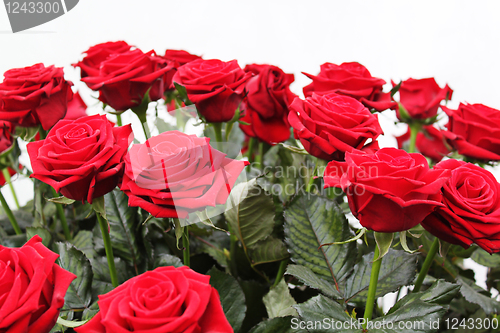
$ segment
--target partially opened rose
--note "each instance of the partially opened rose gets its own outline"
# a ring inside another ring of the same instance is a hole
[[[87,55],[82,59],[84,60],[72,65],[75,67],[80,67],[81,71],[81,79],[89,76],[98,76],[99,74],[101,63],[107,59],[110,55],[115,54],[123,53],[128,51],[133,47],[123,41],[118,41],[116,42],[111,42],[101,43],[93,46],[83,53]]]
[[[116,127],[103,115],[94,115],[80,118],[76,120],[62,120],[57,123],[48,134],[45,140],[28,143],[27,148],[33,171],[30,177],[38,179],[50,185],[58,192],[70,199],[92,203],[93,199],[102,196],[115,188],[123,172],[123,158],[132,140],[132,130],[130,125]]]
[[[185,218],[192,212],[205,210],[206,207],[225,203],[233,185],[243,169],[248,162],[235,160],[227,158],[225,154],[211,147],[208,138],[200,138],[177,131],[168,131],[151,138],[144,143],[134,145],[125,157],[125,171],[120,188],[129,198],[129,206],[140,207],[159,218]]]
[[[215,59],[208,60],[198,59],[180,67],[174,77],[172,81],[185,87],[189,100],[195,104],[200,114],[205,118],[207,122],[225,122],[231,120],[243,99],[244,95],[245,84],[252,75],[251,73],[245,73],[238,64],[236,60],[225,62]]]
[[[44,246],[39,236],[36,235],[20,248],[8,248],[0,245],[0,333],[48,333],[56,323],[60,311],[64,304],[64,298],[69,285],[77,277],[54,263],[59,256]]]
[[[232,329],[224,314],[217,290],[209,284],[210,276],[199,274],[185,266],[178,268],[169,266],[161,267],[132,278],[108,293],[98,297],[99,312],[87,323],[74,330],[79,333],[104,333],[127,332],[160,333],[233,333]]]
[[[316,76],[310,74],[302,73],[314,81],[302,89],[306,97],[311,97],[313,93],[322,94],[336,93],[352,97],[358,100],[368,108],[372,108],[378,111],[383,111],[390,108],[395,109],[398,105],[391,98],[390,93],[383,93],[382,88],[386,82],[382,79],[378,78],[372,76],[366,67],[356,62],[351,62],[338,65],[330,63],[324,63],[320,68],[320,73]]]
[[[167,88],[166,91],[171,91],[176,90],[172,80],[179,67],[180,67],[188,63],[201,58],[200,56],[195,55],[183,50],[175,50],[167,49],[163,58],[167,60],[168,64],[171,68],[168,72],[166,77],[165,84]]]
[[[290,106],[290,112],[288,116],[289,123],[293,127],[295,138],[299,139],[307,151],[312,155],[325,160],[343,160],[346,152],[350,152],[356,149],[362,149],[369,138],[374,141],[382,132],[377,115],[372,114],[365,106],[353,98],[335,94],[318,95],[314,94],[304,100],[296,98]]]
[[[495,109],[481,104],[460,104],[457,110],[453,110],[443,106],[442,108],[449,117],[449,122],[447,126],[448,131],[444,131],[443,135],[447,138],[449,143],[457,150],[459,154],[478,160],[489,161],[496,161],[500,160],[500,110]]]
[[[279,67],[268,65],[261,65],[253,64],[246,66],[244,70],[255,75],[247,82],[246,88],[248,92],[245,102],[245,116],[240,120],[251,125],[240,125],[241,130],[247,135],[251,137],[255,137],[264,142],[273,144],[285,141],[290,138],[290,126],[288,122],[289,105],[297,96],[291,92],[289,86],[294,80],[294,75],[284,73]]]
[[[423,155],[415,153],[409,154],[405,151],[393,148],[382,148],[373,154],[369,154],[359,151],[355,151],[346,154],[345,162],[332,161],[328,165],[324,174],[325,187],[339,187],[346,193],[351,211],[363,227],[378,232],[395,232],[408,230],[419,224],[427,216],[439,206],[443,206],[441,199],[440,189],[450,176],[450,171],[441,169],[429,169],[427,161]]]
[[[154,51],[144,53],[138,49],[122,53],[110,55],[106,60],[101,63],[100,70],[98,75],[91,76],[81,79],[93,90],[100,91],[99,100],[109,105],[114,109],[118,111],[123,111],[140,105],[144,98],[148,97],[150,101],[155,101],[163,97],[164,92],[168,89],[167,77],[168,73],[172,66],[168,64],[166,60],[156,55]]]
[[[11,123],[6,121],[0,121],[0,155],[9,150],[12,146],[14,144],[15,138],[12,134],[13,134],[15,130],[15,126]]]
[[[439,87],[434,78],[416,79],[411,78],[402,82],[398,91],[400,96],[400,101],[411,118],[416,119],[425,119],[433,117],[436,115],[441,102],[446,99],[450,100],[454,91],[447,85],[443,88]],[[399,108],[398,107],[397,112],[398,119],[402,119]],[[397,85],[393,82],[392,82],[393,86]]]
[[[57,68],[53,66],[46,67],[42,64],[36,64],[30,67],[12,69],[4,73],[4,80],[0,85],[0,119],[11,122],[17,125],[25,127],[35,127],[41,124],[44,130],[50,129],[54,124],[65,116],[68,102],[72,99],[73,93],[71,89],[72,83],[64,79],[64,73],[62,68]]]
[[[487,252],[492,253],[500,251],[500,185],[492,173],[476,165],[452,159],[438,163],[434,168],[444,170],[451,170],[451,177],[442,188],[442,202],[444,206],[439,208],[421,223],[424,228],[437,237],[450,243],[460,245],[467,249],[473,243],[477,244]]]

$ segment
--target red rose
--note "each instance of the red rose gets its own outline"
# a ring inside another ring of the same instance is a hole
[[[99,100],[109,105],[114,109],[118,111],[123,111],[140,105],[147,92],[150,101],[155,101],[161,98],[168,87],[167,78],[168,72],[172,67],[168,65],[166,60],[158,56],[152,51],[145,53],[137,49],[132,51],[128,51],[123,53],[110,55],[106,60],[101,63],[99,75],[91,76],[81,79],[92,89],[100,92]]]
[[[100,311],[87,323],[74,329],[78,333],[104,333],[125,332],[172,333],[234,333],[224,314],[217,290],[209,284],[210,277],[196,272],[185,266],[178,268],[167,266],[157,268],[130,279],[105,295],[100,295],[98,303]]]
[[[166,84],[167,90],[176,90],[172,80],[178,68],[188,63],[201,58],[199,56],[191,54],[186,51],[182,50],[166,50],[165,54],[163,58],[168,61],[169,66],[172,66],[171,70],[167,73]]]
[[[123,158],[132,139],[132,130],[130,125],[116,127],[102,115],[94,115],[80,118],[76,120],[62,120],[55,125],[44,140],[28,143],[27,148],[33,171],[30,177],[38,179],[50,185],[58,192],[70,199],[92,203],[93,199],[102,196],[115,188],[123,171]]]
[[[12,134],[13,134],[15,130],[15,126],[11,123],[6,121],[1,121],[0,119],[0,155],[8,151],[12,146],[14,144],[15,138]]]
[[[373,114],[358,101],[350,97],[334,94],[320,95],[314,94],[303,101],[297,97],[290,106],[289,121],[294,130],[295,138],[299,138],[305,149],[312,155],[325,160],[343,160],[345,152],[350,152],[356,149],[362,149],[368,139],[374,141],[382,132],[377,115]]]
[[[72,99],[73,94],[71,88],[72,82],[64,80],[63,69],[52,66],[46,67],[42,64],[37,64],[30,67],[11,69],[4,74],[4,81],[0,85],[0,118],[20,126],[27,127],[35,127],[41,124],[44,130],[50,129],[54,124],[65,116],[67,108],[68,101]]]
[[[416,143],[416,147],[420,153],[429,158],[435,163],[441,161],[443,157],[449,154],[450,150],[445,143],[445,139],[443,135],[443,131],[440,130],[431,125],[427,126],[423,126],[422,131],[417,134]],[[410,130],[409,127],[406,133],[396,138],[398,144],[398,148],[403,149],[404,145],[410,140]]]
[[[449,117],[449,122],[446,127],[449,130],[442,133],[447,138],[449,143],[457,150],[459,154],[478,160],[489,160],[496,161],[500,160],[500,110],[494,109],[481,104],[464,104],[460,103],[458,110],[449,109],[443,106],[442,108]]]
[[[64,298],[69,285],[77,277],[54,263],[59,256],[44,246],[39,236],[36,235],[20,248],[8,248],[0,245],[0,331],[4,333],[48,333],[56,323],[60,310],[64,304]]]
[[[442,100],[446,99],[449,100],[452,96],[453,91],[447,84],[444,88],[440,88],[437,84],[434,78],[417,79],[418,80],[410,78],[402,82],[399,90],[400,102],[404,107],[411,118],[416,119],[425,119],[433,117],[437,114],[438,109]],[[396,112],[399,119],[401,118],[399,107]],[[392,81],[393,86],[397,85]]]
[[[287,140],[290,136],[290,126],[288,122],[289,105],[297,96],[290,91],[289,86],[294,80],[294,75],[284,73],[279,67],[268,65],[260,65],[254,64],[245,66],[245,72],[249,72],[255,74],[247,83],[246,88],[248,92],[245,104],[245,116],[240,120],[250,124],[249,126],[239,125],[244,133],[251,137],[256,137],[260,140],[268,143],[273,144]]]
[[[303,89],[305,97],[310,97],[313,92],[319,94],[337,93],[355,98],[365,105],[366,107],[375,109],[378,111],[383,111],[390,108],[395,109],[398,104],[391,100],[390,93],[382,93],[382,87],[386,82],[382,79],[371,76],[370,72],[362,65],[356,62],[338,64],[326,63],[320,66],[320,73],[316,76],[310,74],[302,73],[314,81]]]
[[[116,42],[109,42],[98,44],[89,48],[88,50],[83,53],[87,55],[82,59],[84,60],[72,65],[75,67],[80,67],[81,71],[81,79],[90,76],[99,76],[100,68],[101,63],[107,59],[110,55],[123,53],[128,51],[133,47],[123,41],[118,41]]]
[[[125,157],[125,171],[120,188],[129,198],[129,206],[140,207],[159,218],[186,218],[189,213],[203,210],[207,207],[225,203],[233,185],[244,167],[248,162],[232,160],[223,153],[210,147],[208,138],[200,138],[177,131],[169,131],[151,138],[144,143],[134,145]]]
[[[441,202],[440,188],[446,182],[450,175],[449,170],[430,169],[424,156],[416,153],[409,154],[402,150],[391,148],[382,148],[373,154],[369,154],[359,151],[346,154],[346,162],[331,161],[328,165],[324,174],[325,187],[340,187],[346,193],[351,211],[363,227],[378,232],[396,232],[408,230],[417,225],[438,206],[444,206]]]
[[[476,165],[452,159],[438,163],[434,168],[438,170],[451,170],[451,177],[442,188],[442,202],[445,207],[440,207],[422,222],[424,228],[437,237],[450,243],[460,245],[467,249],[473,243],[477,244],[487,252],[492,253],[500,251],[500,185],[490,172]]]
[[[168,61],[174,61],[178,63],[179,64],[175,67],[177,68],[188,63],[201,58],[200,56],[195,55],[183,50],[171,50],[167,49],[164,56],[162,57],[164,58]]]
[[[78,92],[76,92],[73,97],[73,98],[68,104],[66,115],[63,119],[70,120],[75,120],[82,117],[87,116],[86,109],[87,111],[87,106],[85,102],[83,100]]]
[[[236,60],[225,62],[216,59],[208,60],[198,59],[180,67],[174,77],[173,81],[185,87],[189,100],[195,104],[200,114],[205,118],[207,122],[225,122],[231,120],[244,97],[243,95],[245,84],[251,76],[251,73],[246,73],[241,69]]]

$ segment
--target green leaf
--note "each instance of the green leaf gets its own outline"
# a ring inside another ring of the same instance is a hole
[[[220,271],[213,267],[207,274],[211,276],[210,284],[218,291],[223,309],[227,319],[235,332],[238,332],[243,322],[247,308],[245,301],[245,296],[237,281],[231,276]]]
[[[81,326],[87,322],[89,320],[79,321],[72,321],[66,320],[60,317],[58,317],[57,320],[57,324],[63,325],[63,326],[71,328],[75,328]]]
[[[389,310],[388,314],[392,314],[404,306],[407,306],[412,303],[418,300],[428,303],[436,304],[444,306],[447,309],[452,301],[458,293],[460,288],[460,285],[447,282],[444,280],[436,280],[427,290],[414,293],[410,293],[408,294],[400,300]]]
[[[299,331],[292,329],[291,324],[292,317],[277,317],[275,318],[263,321],[253,328],[249,333],[295,333]]]
[[[46,199],[47,201],[55,203],[67,205],[71,204],[75,202],[75,200],[67,198],[63,196],[59,196],[61,197],[58,197]]]
[[[376,259],[373,260],[376,261],[382,258],[386,255],[390,248],[394,237],[394,233],[384,233],[374,232],[374,235],[377,246],[379,250],[379,257]]]
[[[287,285],[283,278],[281,281],[275,287],[271,288],[268,294],[263,297],[263,301],[267,311],[269,318],[281,317],[292,316],[298,316],[297,311],[292,307],[297,304],[294,299],[291,295]]]
[[[175,82],[173,82],[176,89],[181,99],[185,104],[187,106],[193,104],[189,99],[187,93],[186,88],[183,86]]]
[[[328,283],[336,286],[348,277],[354,265],[357,256],[356,243],[352,242],[340,245],[320,246],[326,243],[331,243],[352,238],[354,234],[351,230],[347,220],[336,203],[326,198],[310,194],[297,196],[285,211],[285,239],[293,262],[308,268]]]
[[[26,230],[26,237],[29,241],[34,235],[39,235],[42,239],[42,244],[48,247],[52,239],[52,236],[49,230],[46,229],[41,227],[27,227]]]
[[[66,243],[57,242],[56,245],[59,255],[58,264],[64,269],[76,275],[78,277],[70,284],[65,297],[65,308],[74,309],[85,309],[90,305],[92,297],[92,284],[93,274],[91,265],[89,259],[84,254],[84,253],[77,249],[71,244],[66,242]]]
[[[295,277],[300,281],[306,285],[310,287],[318,290],[328,296],[336,298],[342,298],[342,296],[332,284],[326,281],[319,276],[315,274],[312,270],[307,267],[300,265],[288,265],[286,272],[286,274],[291,275]]]
[[[80,230],[71,242],[76,248],[84,253],[86,257],[90,260],[94,259],[98,255],[95,249],[95,246],[93,240],[93,234],[91,231],[85,230]]]
[[[473,253],[471,257],[471,259],[475,261],[477,263],[484,266],[493,268],[498,267],[500,266],[500,254],[494,253],[496,254],[490,254],[483,250],[479,249]]]
[[[249,256],[251,259],[253,264],[256,265],[284,260],[289,257],[289,255],[285,246],[281,240],[271,236],[266,239],[257,243],[254,249],[249,250]]]
[[[409,285],[413,280],[416,274],[417,261],[417,257],[404,251],[390,249],[387,254],[382,260],[377,287],[377,291],[376,296],[379,297],[391,292],[398,290],[400,286]],[[345,295],[347,299],[351,299],[355,296],[359,296],[366,297],[366,293],[369,287],[371,270],[372,269],[373,253],[370,253],[363,256],[360,262],[355,265],[353,273],[347,281]]]
[[[461,276],[457,279],[457,283],[461,286],[460,291],[462,295],[468,302],[476,304],[480,306],[484,310],[486,314],[499,313],[500,311],[500,303],[494,299],[491,298],[488,292],[475,284],[475,282]]]
[[[93,318],[99,311],[99,307],[97,301],[93,303],[92,304],[92,305],[84,310],[82,314],[82,320],[89,320]]]
[[[340,304],[322,295],[318,295],[301,304],[294,306],[303,322],[304,327],[299,327],[299,320],[295,326],[296,328],[307,329],[307,332],[312,333],[337,332],[341,333],[348,332],[354,332],[359,333],[362,331],[356,325],[358,321],[351,318]],[[335,327],[336,322],[348,323],[339,328]],[[332,327],[328,327],[323,324],[325,319],[327,319],[327,323],[333,323]],[[315,322],[320,322],[321,324],[314,329]],[[294,322],[293,319],[291,327],[294,328]],[[350,326],[352,322],[353,327]]]
[[[181,260],[177,257],[169,254],[165,254],[163,253],[158,255],[155,260],[154,267],[169,266],[179,267],[183,266],[183,264]]]
[[[137,209],[133,207],[128,207],[128,198],[121,190],[115,190],[105,195],[105,206],[107,219],[110,227],[110,237],[114,253],[128,262],[131,263],[137,272],[137,266],[140,260],[140,255],[137,237],[137,228],[138,224],[137,215]]]
[[[246,252],[250,248],[256,246],[258,242],[263,240],[271,235],[274,225],[275,208],[272,198],[266,195],[263,189],[257,183],[255,178],[247,182],[241,183],[233,188],[227,201],[230,208],[225,213],[226,218],[231,227],[231,229],[236,235],[242,244]]]
[[[105,201],[105,197],[103,196],[98,198],[93,199],[92,206],[92,207],[96,213],[98,213],[105,219],[107,219],[106,214]]]
[[[284,147],[286,149],[294,153],[304,155],[309,155],[309,153],[303,148],[301,148],[285,144],[286,143],[280,143],[280,145]]]

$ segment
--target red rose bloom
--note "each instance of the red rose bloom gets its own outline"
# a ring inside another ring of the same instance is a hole
[[[442,202],[444,206],[439,208],[422,222],[422,226],[428,231],[442,240],[468,248],[474,242],[489,253],[500,252],[500,185],[490,172],[476,165],[452,159],[438,163],[434,168],[438,170],[451,170],[451,177],[442,188]]]
[[[116,186],[123,172],[123,158],[132,140],[132,130],[130,125],[116,127],[102,115],[94,115],[80,118],[76,120],[60,120],[48,134],[45,140],[28,143],[27,148],[33,171],[30,177],[38,179],[50,185],[58,192],[68,198],[84,202],[85,200],[92,204],[93,199],[100,197],[113,190]]]
[[[68,102],[72,99],[73,94],[71,89],[72,83],[64,79],[63,69],[52,66],[46,67],[42,64],[37,64],[30,67],[11,69],[4,74],[4,80],[0,85],[0,117],[2,120],[9,121],[17,125],[25,127],[35,127],[41,124],[44,130],[50,129],[54,124],[65,116]]]
[[[205,118],[207,122],[225,122],[232,119],[244,96],[243,92],[247,81],[251,77],[251,73],[246,73],[241,69],[236,60],[225,62],[216,59],[208,60],[198,59],[180,67],[174,77],[173,81],[185,87],[189,100],[195,104],[200,114]]]
[[[398,91],[400,96],[400,102],[404,107],[411,118],[416,119],[425,119],[433,117],[436,115],[441,102],[445,99],[451,99],[453,91],[447,84],[444,88],[440,88],[437,84],[434,78],[427,78],[418,80],[410,78],[410,79],[403,81]],[[398,107],[397,112],[398,119],[402,119]],[[393,82],[391,82],[393,86],[397,85]]]
[[[225,203],[233,185],[244,167],[249,162],[232,160],[223,153],[210,147],[208,138],[200,138],[177,131],[169,131],[151,138],[144,143],[134,145],[125,157],[125,171],[120,188],[129,198],[129,206],[140,207],[158,218],[186,218],[189,213],[203,210],[207,207]]]
[[[77,276],[63,269],[55,263],[59,256],[44,246],[39,236],[36,235],[20,248],[8,248],[0,245],[0,331],[4,333],[17,333],[21,332],[32,333],[48,333],[56,323],[60,310],[64,304],[64,298],[69,285]]]
[[[255,74],[247,83],[246,88],[248,92],[245,102],[245,116],[240,120],[250,124],[249,126],[243,125],[239,126],[245,134],[251,137],[256,137],[260,140],[268,143],[273,144],[287,140],[290,136],[290,126],[288,122],[289,105],[297,96],[290,91],[289,86],[294,80],[294,75],[284,73],[279,67],[268,65],[260,65],[254,64],[245,66],[245,72],[249,72]]]
[[[99,76],[100,69],[101,63],[107,59],[110,55],[123,53],[128,51],[133,47],[123,41],[118,41],[116,42],[109,42],[98,44],[89,48],[88,50],[83,53],[87,55],[82,59],[84,60],[72,65],[75,67],[80,67],[81,71],[81,79],[90,76]]]
[[[165,54],[163,57],[168,63],[169,67],[171,67],[166,76],[165,85],[167,87],[167,91],[171,91],[176,90],[172,80],[178,68],[188,63],[201,58],[199,56],[191,54],[186,51],[182,50],[166,50]]]
[[[162,57],[164,58],[168,61],[173,61],[177,62],[178,65],[175,67],[177,68],[188,63],[201,58],[200,56],[195,55],[183,50],[171,50],[167,49],[164,56]]]
[[[99,74],[81,79],[92,89],[100,92],[99,100],[109,105],[114,109],[118,111],[123,111],[140,105],[147,92],[150,91],[148,97],[150,101],[155,101],[161,98],[168,87],[167,76],[173,66],[167,64],[166,60],[158,56],[152,51],[145,53],[137,49],[132,51],[128,51],[123,53],[110,55],[106,60],[101,63]]]
[[[443,135],[443,131],[440,130],[431,125],[427,126],[423,126],[423,130],[417,134],[416,143],[416,147],[420,153],[429,158],[435,163],[441,161],[443,157],[449,154],[450,150],[445,143],[445,139]],[[398,148],[402,149],[409,142],[411,134],[409,127],[406,133],[396,138],[398,144]]]
[[[68,103],[68,107],[65,118],[63,119],[70,120],[74,120],[88,115],[86,113],[87,107],[86,103],[83,100],[78,92],[76,92],[73,97],[73,99]]]
[[[1,121],[0,119],[0,155],[7,151],[11,148],[14,143],[15,139],[12,134],[15,130],[15,126],[11,123],[6,121]]]
[[[113,290],[104,295],[100,295],[98,303],[100,311],[87,323],[74,329],[78,333],[110,333],[115,332],[182,333],[234,333],[226,318],[222,308],[217,290],[209,284],[210,276],[199,274],[185,266],[178,268],[167,266],[148,271],[127,281]]]
[[[338,64],[326,63],[321,66],[320,73],[316,76],[310,74],[302,73],[314,81],[303,89],[305,97],[310,97],[313,93],[322,94],[335,93],[352,97],[358,100],[368,108],[372,108],[378,111],[383,111],[390,108],[395,109],[398,104],[391,100],[390,93],[382,93],[382,87],[386,82],[380,78],[372,77],[369,71],[362,65],[356,62]]]
[[[446,127],[449,130],[442,133],[448,140],[448,141],[460,154],[474,159],[486,161],[496,161],[500,160],[500,110],[494,109],[481,104],[464,104],[460,103],[458,110],[449,109],[443,106],[442,108],[449,117],[449,122]]]
[[[362,149],[368,139],[375,141],[382,132],[377,115],[372,114],[364,105],[353,98],[332,93],[325,95],[314,94],[303,101],[297,97],[290,106],[290,112],[288,118],[290,124],[293,128],[295,137],[299,139],[307,151],[312,155],[325,160],[343,160],[346,152],[350,152],[356,149]]]
[[[359,151],[346,153],[345,162],[332,161],[328,164],[324,174],[325,187],[339,187],[346,193],[351,211],[363,227],[378,232],[396,232],[408,230],[419,224],[438,206],[443,206],[439,191],[450,175],[450,170],[430,169],[424,156],[415,153],[409,154],[402,150],[391,148],[382,148],[373,154],[369,154]]]

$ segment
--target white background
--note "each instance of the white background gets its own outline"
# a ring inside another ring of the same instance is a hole
[[[79,71],[69,65],[81,59],[81,53],[94,44],[108,41],[123,40],[146,51],[154,48],[160,55],[167,49],[181,49],[210,58],[226,60],[237,59],[242,67],[249,63],[266,63],[277,65],[287,72],[295,74],[296,81],[292,86],[293,91],[302,96],[302,87],[311,82],[301,72],[317,74],[323,62],[339,63],[357,60],[369,69],[372,75],[390,82],[410,78],[435,77],[441,87],[447,82],[455,92],[449,106],[456,107],[459,102],[480,103],[500,109],[500,46],[500,1],[494,1],[355,1],[244,1],[130,0],[81,0],[75,8],[60,18],[24,32],[12,34],[5,9],[0,7],[0,74],[12,68],[29,66],[39,62],[65,67],[66,77],[75,83],[88,105],[94,105],[93,112],[98,108],[85,84],[79,83]],[[402,134],[403,127],[394,128],[392,112],[385,112],[380,117],[386,136],[380,140],[382,146],[395,146],[394,134]],[[14,184],[24,203],[33,194],[28,180],[19,179]]]

